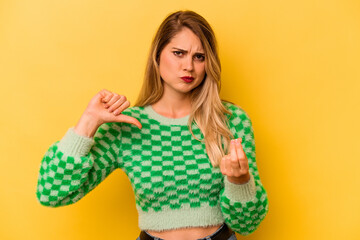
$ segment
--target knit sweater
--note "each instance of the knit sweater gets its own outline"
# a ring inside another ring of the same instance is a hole
[[[43,206],[56,207],[72,204],[78,201],[100,184],[108,175],[118,168],[124,171],[129,179],[135,195],[135,202],[139,217],[139,229],[144,230],[153,230],[157,231],[188,227],[210,226],[225,223],[232,229],[242,235],[247,235],[256,229],[268,211],[268,200],[266,192],[260,180],[256,163],[254,134],[251,121],[247,113],[241,108],[231,103],[223,101],[223,105],[230,111],[228,126],[234,137],[242,139],[242,146],[249,162],[250,180],[243,184],[236,184],[229,181],[221,172],[219,167],[213,167],[206,152],[205,143],[197,140],[193,137],[187,126],[189,115],[182,118],[168,118],[159,114],[149,105],[141,107],[137,106],[125,109],[122,113],[135,118],[141,122],[142,129],[128,123],[120,122],[104,123],[97,130],[93,138],[80,135],[75,132],[73,127],[69,128],[64,137],[50,146],[41,161],[36,192],[37,199]],[[197,126],[193,121],[192,126],[194,135],[199,139],[205,138]]]

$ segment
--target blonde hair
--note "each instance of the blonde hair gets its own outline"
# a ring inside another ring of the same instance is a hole
[[[201,84],[191,91],[190,95],[192,103],[192,107],[187,125],[194,138],[201,142],[205,141],[206,151],[213,166],[219,166],[221,159],[228,151],[230,145],[230,141],[233,135],[228,128],[228,119],[225,114],[232,114],[226,109],[221,101],[219,94],[221,86],[221,66],[217,49],[217,44],[213,30],[206,20],[198,14],[189,10],[184,11],[179,11],[169,14],[162,23],[152,41],[145,71],[144,81],[137,100],[134,106],[144,106],[155,103],[160,99],[164,91],[159,69],[159,61],[160,53],[173,37],[185,27],[189,28],[193,33],[199,37],[205,52],[205,77]],[[192,124],[193,120],[197,125],[205,137],[203,140],[197,139],[192,130]]]

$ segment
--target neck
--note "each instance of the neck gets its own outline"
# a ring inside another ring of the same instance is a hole
[[[180,94],[170,94],[166,94],[165,91],[160,100],[153,104],[152,103],[152,108],[158,113],[167,117],[174,118],[180,118],[188,115],[191,111],[191,100],[189,96],[190,95]]]

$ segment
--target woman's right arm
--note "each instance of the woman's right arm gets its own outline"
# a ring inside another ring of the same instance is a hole
[[[120,113],[131,104],[119,95],[113,93],[103,90],[92,99],[77,125],[69,129],[61,140],[52,144],[44,155],[40,165],[36,194],[38,200],[43,206],[56,207],[68,205],[77,202],[98,185],[112,172],[118,167],[117,160],[120,151],[121,129],[121,122],[129,122],[141,128],[141,124],[135,119]]]
[[[44,206],[55,207],[67,205],[74,203],[78,201],[93,189],[118,167],[116,162],[119,151],[119,145],[120,131],[117,131],[120,125],[114,126],[114,124],[106,123],[101,126],[93,139],[85,136],[79,135],[74,131],[74,128],[70,128],[62,139],[51,145],[45,154],[41,162],[36,193],[38,201]]]

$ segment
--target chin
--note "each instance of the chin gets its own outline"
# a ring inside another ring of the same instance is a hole
[[[188,94],[195,88],[191,87],[192,88],[187,87],[185,88],[177,88],[176,91],[183,94]]]

